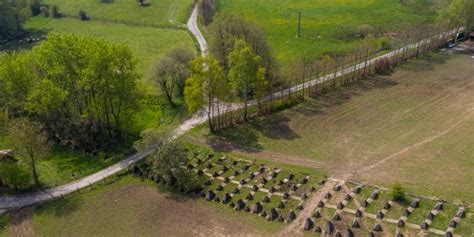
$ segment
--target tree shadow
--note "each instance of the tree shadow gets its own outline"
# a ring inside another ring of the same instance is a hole
[[[262,119],[259,123],[259,130],[265,137],[276,140],[293,140],[301,137],[289,126],[291,119],[287,116],[278,113],[273,115],[272,115]]]
[[[419,58],[415,60],[413,60],[403,65],[403,69],[418,72],[433,70],[436,66],[446,63],[446,62],[450,57],[451,56],[445,53],[430,53],[425,55],[424,55]]]
[[[41,214],[53,213],[56,217],[64,217],[69,215],[79,209],[79,208],[82,204],[82,202],[76,198],[72,197],[63,197],[65,198],[60,198],[48,203],[42,205],[38,207],[35,211]]]
[[[14,51],[25,51],[23,50],[29,51],[35,46],[41,43],[42,41],[47,39],[47,34],[53,29],[29,29],[28,31],[21,35],[9,40],[8,42],[1,44],[0,45],[0,52],[5,51],[9,52]]]
[[[234,150],[238,150],[250,153],[255,153],[263,150],[263,146],[259,140],[262,136],[263,137],[275,140],[293,140],[300,137],[290,126],[291,118],[280,113],[273,114],[253,119],[246,123],[238,125],[234,127],[216,132],[214,136],[210,136],[207,140],[207,145],[218,151],[225,152],[230,152]]]
[[[346,86],[315,96],[292,108],[292,112],[308,117],[327,114],[330,109],[335,107],[342,106],[350,101],[354,98],[362,95],[371,90],[384,89],[398,85],[397,81],[390,79],[390,73],[385,75],[378,75],[362,80],[354,82],[350,85]]]

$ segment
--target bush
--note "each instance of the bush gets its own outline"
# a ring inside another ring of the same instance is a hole
[[[150,5],[149,3],[148,3],[144,0],[137,0],[137,1],[140,7],[141,6],[146,7]]]
[[[189,170],[181,170],[179,177],[174,184],[173,188],[183,193],[191,193],[196,192],[202,190],[204,183],[202,179],[199,179],[198,175],[194,172]]]
[[[392,193],[391,191],[392,198],[393,200],[401,202],[406,200],[405,194],[405,190],[403,188],[399,183],[394,183],[392,187]]]
[[[7,214],[8,215],[0,216],[0,231],[4,229],[9,225],[11,221],[11,217]]]
[[[40,14],[41,12],[41,4],[39,0],[33,0],[31,4],[30,5],[31,12],[32,16],[36,16]]]
[[[388,50],[392,48],[392,42],[391,38],[387,37],[382,37],[379,42],[380,48],[382,50]]]
[[[50,16],[49,7],[45,6],[41,6],[40,8],[40,12],[42,12],[44,16],[44,17],[48,17]]]
[[[32,177],[30,173],[24,168],[17,164],[0,164],[0,183],[4,185],[5,187],[19,189],[25,189],[30,187],[31,185]]]
[[[375,72],[381,74],[383,74],[389,72],[391,68],[389,59],[385,58],[382,58],[376,62],[375,68]]]
[[[55,18],[59,18],[63,16],[62,15],[59,11],[59,7],[57,5],[53,5],[52,8],[51,12],[53,17]]]
[[[79,13],[79,17],[81,21],[86,21],[90,19],[85,10],[80,10]]]
[[[366,37],[367,35],[375,33],[375,29],[372,25],[366,24],[365,24],[358,26],[356,29],[356,34],[360,37]]]

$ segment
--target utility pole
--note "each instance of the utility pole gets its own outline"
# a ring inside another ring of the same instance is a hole
[[[297,37],[301,37],[301,12],[299,12],[298,23],[298,32]]]

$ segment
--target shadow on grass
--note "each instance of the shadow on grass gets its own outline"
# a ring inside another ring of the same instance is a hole
[[[52,30],[48,29],[30,29],[22,35],[10,40],[10,41],[4,44],[0,44],[0,52],[5,51],[27,51],[31,50],[34,46],[38,45],[44,38],[41,36],[45,36]],[[41,39],[41,40],[34,42],[29,43],[28,44],[27,39],[32,37]]]
[[[260,137],[264,137],[275,140],[293,140],[300,137],[290,126],[289,124],[291,120],[290,118],[280,113],[276,113],[266,116],[253,119],[247,123],[238,125],[232,128],[219,131],[212,136],[207,140],[207,144],[214,149],[223,152],[229,152],[235,150],[246,151],[244,152],[255,153],[260,151],[264,148],[260,142]]]
[[[386,75],[377,75],[364,80],[357,81],[350,85],[336,89],[309,99],[305,102],[293,108],[291,111],[307,117],[311,117],[319,115],[325,115],[330,108],[341,106],[349,102],[354,98],[363,94],[368,91],[380,89],[386,89],[397,85],[399,83],[389,78],[390,73]]]
[[[64,197],[66,198],[55,199],[57,200],[42,205],[35,209],[35,212],[40,215],[46,214],[52,214],[57,217],[64,217],[69,215],[78,210],[82,203],[79,198],[73,197]]]
[[[404,65],[403,64],[403,69],[411,71],[420,72],[432,70],[438,65],[446,63],[446,62],[450,57],[450,55],[443,53],[429,53],[427,54],[422,56],[418,59],[410,61]]]

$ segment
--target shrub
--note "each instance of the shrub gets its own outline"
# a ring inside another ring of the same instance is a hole
[[[90,19],[85,10],[80,10],[79,13],[79,17],[81,21],[86,21]]]
[[[52,8],[51,12],[53,17],[55,18],[59,18],[63,16],[62,15],[59,11],[59,7],[57,5],[53,5]]]
[[[365,24],[358,26],[356,29],[356,34],[360,37],[366,37],[367,35],[375,33],[375,29],[372,25],[366,24]]]
[[[31,12],[32,16],[36,16],[40,14],[41,12],[41,4],[39,0],[33,0],[31,4],[30,5]]]
[[[393,200],[401,202],[406,200],[405,194],[405,190],[403,188],[399,183],[394,183],[396,184],[393,184],[391,193],[392,197]]]
[[[32,177],[30,173],[24,168],[17,164],[0,164],[0,183],[1,183],[5,186],[11,188],[22,189],[29,188],[31,185]]]
[[[381,74],[389,72],[391,68],[389,59],[385,58],[382,58],[376,62],[375,68],[375,72]]]
[[[143,6],[146,7],[150,5],[149,3],[148,3],[144,0],[137,0],[137,1],[139,5],[139,6]]]
[[[40,8],[40,12],[42,12],[44,16],[45,17],[49,17],[50,15],[49,7],[45,6],[41,6]]]
[[[11,217],[7,214],[8,215],[0,216],[0,231],[4,229],[5,229],[6,225],[7,227],[11,221]]]
[[[392,42],[391,38],[387,37],[382,37],[379,42],[380,48],[382,50],[388,50],[392,48]]]

